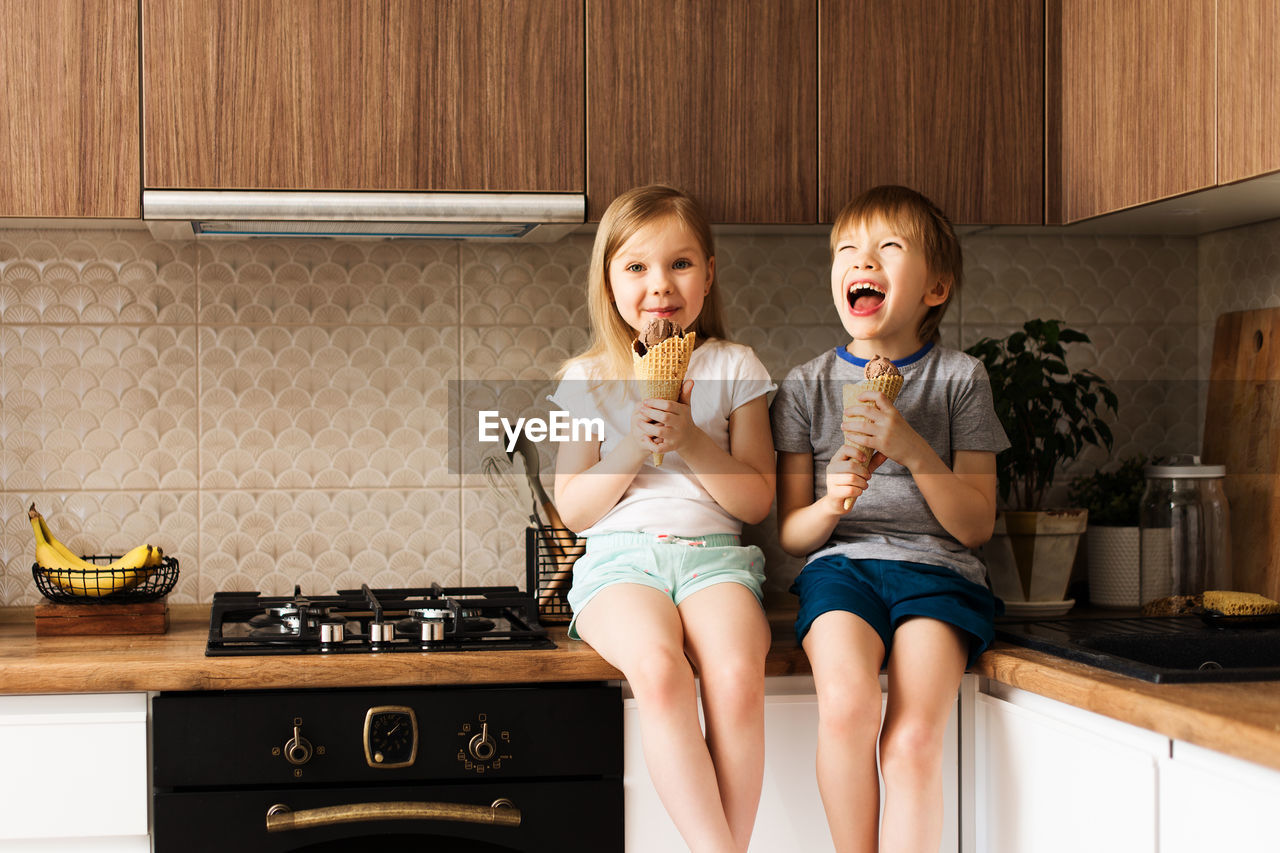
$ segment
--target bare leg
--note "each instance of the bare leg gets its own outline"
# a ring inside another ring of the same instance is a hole
[[[819,787],[835,847],[839,853],[875,853],[879,815],[879,782],[876,765],[876,743],[880,728],[882,702],[878,676],[885,649],[879,635],[863,619],[845,611],[830,611],[817,617],[802,644],[812,666],[819,704],[817,775]]]
[[[747,587],[728,581],[700,590],[682,602],[679,609],[685,628],[686,649],[701,679],[707,745],[714,765],[725,815],[737,848],[744,853],[748,848],[761,793],[764,764],[764,665],[771,639],[769,626],[757,598]]]
[[[934,619],[915,618],[901,623],[896,630],[889,665],[889,697],[880,744],[881,768],[885,783],[885,803],[881,831],[881,849],[898,853],[937,853],[942,833],[942,757],[946,725],[956,699],[967,656],[967,637],[954,627]]]
[[[685,656],[682,619],[668,596],[639,584],[617,584],[598,593],[577,617],[578,632],[604,659],[623,672],[637,700],[646,764],[660,799],[691,851],[698,853],[736,853],[737,848],[724,815],[715,773],[698,718],[693,670]]]

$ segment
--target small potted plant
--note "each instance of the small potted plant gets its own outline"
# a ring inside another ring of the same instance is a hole
[[[965,351],[983,361],[990,379],[996,412],[1012,445],[997,456],[998,488],[1001,506],[992,540],[982,549],[994,593],[1005,600],[1007,611],[1052,615],[1067,611],[1072,604],[1064,599],[1080,536],[1086,528],[1088,513],[1084,508],[1043,508],[1043,502],[1060,469],[1080,456],[1089,445],[1111,449],[1113,436],[1101,412],[1117,410],[1117,398],[1103,379],[1088,369],[1072,373],[1066,362],[1066,344],[1091,342],[1085,333],[1064,327],[1060,320],[1026,321],[1022,329],[1000,339],[984,338]]]
[[[1141,500],[1146,484],[1144,468],[1160,462],[1141,455],[1123,459],[1114,471],[1099,470],[1073,479],[1067,488],[1070,503],[1088,509],[1088,526],[1085,538],[1090,601],[1097,606],[1122,608],[1139,606],[1139,557],[1140,553],[1139,518]]]

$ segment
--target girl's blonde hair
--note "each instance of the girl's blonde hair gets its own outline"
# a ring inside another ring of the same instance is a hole
[[[587,283],[591,339],[586,350],[568,361],[560,370],[561,377],[573,363],[583,363],[592,379],[631,379],[631,348],[636,335],[617,310],[608,276],[609,265],[617,251],[642,228],[672,218],[687,228],[695,238],[708,260],[714,257],[714,240],[709,223],[699,204],[685,193],[668,186],[655,184],[631,189],[621,194],[610,204],[601,220],[593,247]],[[699,344],[708,338],[726,338],[718,287],[712,286],[706,295],[699,315],[686,331],[696,331]]]
[[[937,342],[939,338],[938,328],[950,302],[960,290],[963,276],[963,262],[961,246],[948,217],[929,199],[919,192],[902,186],[882,185],[867,190],[845,205],[836,218],[831,234],[831,249],[833,256],[841,236],[852,228],[878,220],[899,231],[913,244],[922,247],[930,274],[950,280],[951,284],[946,300],[938,305],[930,307],[920,324],[918,334],[922,342]]]

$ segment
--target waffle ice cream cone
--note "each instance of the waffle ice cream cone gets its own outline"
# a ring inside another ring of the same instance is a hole
[[[645,346],[639,341],[632,353],[634,376],[643,383],[641,389],[642,399],[655,398],[674,401],[678,399],[695,343],[696,335],[693,331],[681,335],[677,327],[677,333],[655,344]],[[664,453],[654,453],[651,458],[655,466],[661,466]],[[638,349],[645,349],[643,356]]]
[[[860,395],[870,390],[882,393],[891,403],[895,401],[903,385],[903,377],[896,367],[887,359],[878,355],[869,362],[864,370],[865,379],[861,382],[843,384],[843,407],[870,406],[857,400]],[[873,453],[872,449],[858,443],[845,439],[845,444],[861,451],[870,459]],[[845,426],[851,421],[866,420],[862,415],[851,415],[845,418]],[[853,498],[846,498],[843,507],[846,512],[852,508]]]

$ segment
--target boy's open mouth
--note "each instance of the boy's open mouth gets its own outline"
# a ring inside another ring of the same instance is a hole
[[[851,285],[847,293],[847,300],[854,313],[870,313],[876,310],[883,302],[885,298],[885,292],[873,283],[864,281],[860,281]]]

